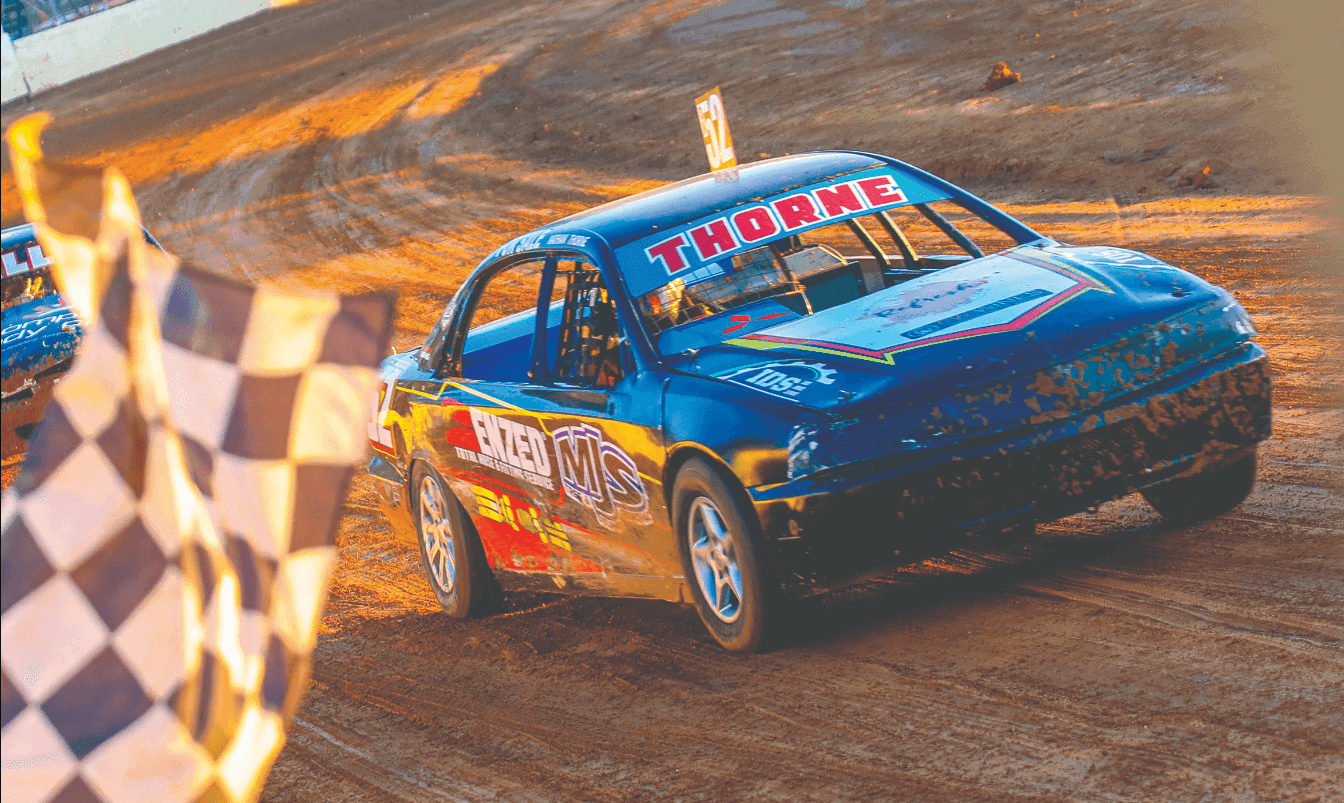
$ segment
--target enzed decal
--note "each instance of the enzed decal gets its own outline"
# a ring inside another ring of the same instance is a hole
[[[797,398],[801,393],[814,384],[833,385],[837,371],[827,367],[822,363],[810,363],[796,360],[792,361],[761,363],[715,375],[716,377],[779,397],[789,399]]]
[[[505,525],[516,531],[524,531],[537,535],[543,544],[554,546],[568,552],[571,548],[569,539],[562,527],[554,522],[551,518],[540,513],[535,507],[514,499],[511,495],[474,484],[471,488],[477,504],[478,514],[484,518]]]
[[[618,446],[605,440],[601,430],[589,424],[577,424],[556,429],[553,434],[559,473],[564,489],[584,502],[604,521],[614,521],[618,508],[637,513],[647,511],[648,497],[634,460]]]
[[[554,490],[551,460],[544,435],[538,428],[472,407],[467,410],[476,444],[454,442],[455,454],[462,460],[479,464],[546,490]]]
[[[1056,308],[1088,291],[1114,292],[1087,272],[1036,250],[1031,253],[1009,251],[939,272],[938,280],[916,280],[898,296],[887,290],[850,303],[853,312],[843,320],[823,314],[784,323],[766,332],[752,333],[730,340],[726,344],[762,349],[788,348],[891,364],[899,353],[931,345],[1022,329]],[[948,315],[951,310],[973,301],[981,302],[966,310]],[[892,324],[905,324],[893,333]]]

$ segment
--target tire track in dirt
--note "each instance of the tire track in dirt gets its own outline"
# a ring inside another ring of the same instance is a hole
[[[615,756],[629,763],[657,753],[659,744],[682,741],[716,752],[727,759],[716,774],[731,772],[733,765],[748,763],[757,771],[768,777],[775,772],[806,772],[808,763],[795,744],[773,747],[761,744],[762,731],[744,722],[745,727],[706,734],[701,727],[662,722],[653,728],[625,728],[621,740],[592,738],[593,726],[576,729],[587,735],[581,740],[563,738],[562,731],[542,725],[536,718],[553,721],[557,719],[573,723],[578,712],[572,710],[540,709],[523,723],[511,718],[502,719],[478,712],[466,711],[456,695],[451,706],[443,706],[446,714],[445,729],[457,730],[457,722],[475,726],[481,723],[505,733],[520,733],[531,739],[537,740],[527,729],[546,728],[546,741],[541,745],[549,751],[581,755],[597,751],[603,754],[596,763],[605,763]],[[846,745],[847,763],[869,762],[887,755],[884,749],[870,750],[859,756],[853,744]],[[837,731],[833,720],[801,728],[793,735],[805,739],[822,733],[833,734]],[[724,715],[731,716],[735,708],[751,708],[761,710],[759,706],[739,704],[724,706]],[[372,686],[353,696],[367,700],[373,693]],[[853,736],[858,733],[855,729],[841,726],[840,730]],[[832,762],[827,770],[834,773],[841,769]],[[800,720],[784,717],[796,728]],[[823,741],[807,752],[826,747]],[[424,697],[416,697],[423,705]]]
[[[541,736],[547,750],[573,755],[599,750],[604,762],[620,756],[628,766],[655,756],[665,766],[678,766],[676,758],[660,754],[659,745],[682,742],[718,752],[724,764],[717,772],[728,773],[745,764],[763,777],[822,774],[848,788],[860,787],[867,777],[914,786],[911,779],[936,780],[944,760],[956,763],[958,755],[985,755],[989,766],[1022,773],[1021,762],[1042,762],[1062,743],[1094,745],[1086,754],[1094,765],[1108,746],[1125,748],[1129,760],[1180,771],[1198,781],[1196,764],[1166,757],[1182,739],[1208,744],[1212,753],[1229,740],[1252,741],[1255,752],[1279,754],[1292,746],[1268,733],[1236,732],[1203,718],[1176,715],[1136,716],[1116,721],[1065,697],[1043,698],[1038,688],[991,679],[977,683],[951,678],[911,677],[909,667],[866,663],[825,667],[838,680],[823,680],[801,669],[795,660],[763,668],[777,687],[790,688],[787,707],[760,696],[738,698],[732,685],[719,689],[712,704],[721,716],[735,723],[729,733],[704,735],[702,725],[666,715],[650,728],[631,728],[627,720],[620,742],[601,737],[600,718],[589,705],[535,705],[536,688],[521,688],[514,699],[533,701],[511,706],[509,717],[501,717],[488,701],[496,688],[525,686],[536,681],[533,673],[471,660],[454,675],[504,671],[509,675],[482,696],[464,695],[460,689],[430,689],[400,674],[371,673],[370,678],[342,679],[356,699],[395,696],[398,710],[429,702],[443,709],[440,730],[458,734],[484,722],[491,728]],[[635,671],[629,683],[637,689],[607,686],[604,696],[654,696],[690,707],[706,705],[703,684],[675,684],[669,689]],[[735,661],[688,654],[708,677],[732,676]],[[901,760],[899,747],[913,738],[922,742],[919,761]],[[397,681],[412,693],[390,696],[385,684]],[[638,699],[626,701],[626,719],[638,719]],[[888,702],[876,713],[870,705],[878,688]],[[1104,793],[1100,788],[1092,799],[1125,799],[1125,793]],[[945,790],[963,800],[978,798],[955,786]],[[1157,726],[1170,731],[1158,740],[1145,731]],[[656,641],[638,652],[665,652]],[[577,637],[594,635],[592,626],[574,630]],[[1023,795],[1041,791],[1040,785],[1024,784]],[[764,714],[766,719],[744,717],[744,709]],[[776,747],[782,723],[788,743]],[[1002,734],[992,745],[985,742],[986,734]],[[477,750],[487,750],[489,739],[477,743]],[[623,636],[639,639],[639,634],[628,630]],[[925,761],[934,767],[926,772],[919,767]],[[576,688],[572,679],[558,687]],[[932,731],[921,723],[937,723]],[[1048,772],[1069,772],[1053,766]]]
[[[433,768],[426,765],[408,767],[390,766],[386,760],[344,742],[321,728],[298,718],[294,724],[317,739],[299,737],[300,749],[310,761],[328,773],[347,779],[361,790],[356,800],[368,799],[367,792],[374,791],[378,799],[409,801],[429,799],[456,801],[468,801],[488,798],[499,799],[501,789],[507,789],[508,785],[475,773],[465,773],[477,783],[450,782],[451,789],[442,789]],[[513,794],[518,790],[510,789],[503,799],[522,801],[545,800],[532,794]],[[328,761],[322,761],[320,756],[326,756]],[[291,734],[291,742],[297,738]]]
[[[1255,639],[1272,648],[1308,655],[1330,662],[1344,662],[1344,628],[1334,624],[1295,617],[1253,616],[1213,602],[1206,595],[1186,594],[1167,589],[1154,589],[1143,582],[1125,583],[1066,577],[1020,583],[1018,588],[1025,592],[1052,596],[1083,604],[1115,609],[1134,617],[1152,620],[1164,628],[1213,632]],[[1215,586],[1207,591],[1226,590],[1225,586]]]
[[[351,747],[333,738],[324,731],[296,718],[287,741],[287,747],[292,749],[298,762],[313,770],[311,774],[319,786],[327,786],[328,779],[335,780],[336,795],[327,799],[336,800],[341,798],[399,803],[425,798],[425,791],[439,799],[455,799],[437,789],[429,788],[404,774],[384,767],[363,751]],[[352,794],[341,787],[352,787],[357,791]],[[400,788],[403,793],[398,793],[389,787]]]

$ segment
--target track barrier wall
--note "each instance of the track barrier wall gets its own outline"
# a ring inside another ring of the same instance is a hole
[[[134,0],[128,3],[13,40],[7,33],[3,37],[0,72],[4,102],[49,89],[98,72],[226,25],[272,7],[289,4],[294,0]]]
[[[7,33],[2,33],[0,37],[0,94],[5,102],[29,93],[16,53],[13,41]]]

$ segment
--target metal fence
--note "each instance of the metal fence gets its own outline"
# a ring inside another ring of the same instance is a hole
[[[53,0],[4,0],[1,18],[4,32],[15,39],[133,1],[131,0]]]

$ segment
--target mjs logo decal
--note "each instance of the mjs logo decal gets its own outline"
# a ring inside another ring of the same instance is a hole
[[[606,441],[601,430],[590,424],[569,425],[544,433],[540,427],[470,406],[456,411],[446,435],[458,458],[508,475],[538,488],[553,491],[557,472],[563,490],[592,509],[605,521],[615,520],[617,508],[640,513],[647,510],[648,498],[634,460],[616,444]]]
[[[753,333],[726,342],[761,349],[789,348],[892,364],[896,354],[925,346],[1022,329],[1054,309],[1088,291],[1113,292],[1108,287],[1082,271],[1036,249],[1029,253],[1010,252],[979,259],[962,267],[944,269],[927,280],[918,279],[895,288],[850,303],[851,314],[841,321],[827,315],[802,318],[773,328],[769,334]]]
[[[553,433],[560,479],[565,490],[588,505],[601,520],[610,521],[615,520],[618,508],[638,513],[648,510],[648,498],[634,460],[618,446],[604,440],[602,431],[588,423],[557,428]]]

